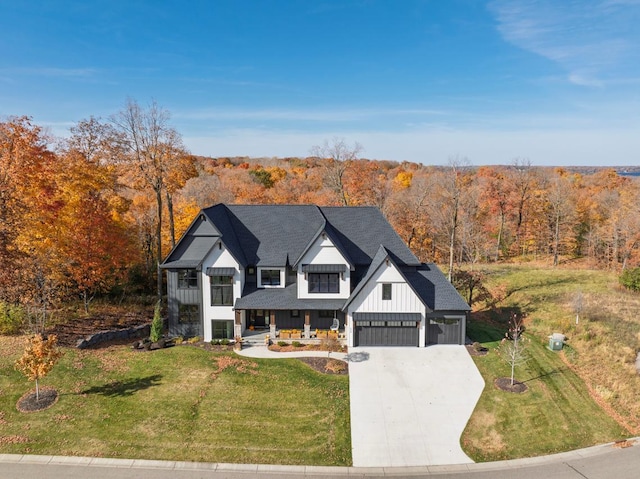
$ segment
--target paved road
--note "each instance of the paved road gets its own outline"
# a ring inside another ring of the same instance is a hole
[[[353,465],[360,467],[397,467],[473,463],[460,447],[460,437],[484,388],[484,380],[464,346],[436,345],[425,348],[412,348],[366,347],[350,348],[350,354],[355,357],[362,356],[363,361],[350,361],[349,378],[352,448]]]
[[[493,463],[484,463],[453,466],[435,466],[416,468],[330,468],[299,466],[270,466],[188,463],[38,456],[0,455],[0,478],[5,479],[121,479],[125,478],[148,479],[272,479],[283,477],[290,479],[343,479],[347,477],[385,478],[410,478],[423,477],[432,479],[637,479],[640,475],[640,445],[623,449],[614,448],[610,444],[552,456]]]

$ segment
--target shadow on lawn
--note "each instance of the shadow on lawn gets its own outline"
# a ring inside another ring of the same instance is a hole
[[[538,376],[527,379],[528,380],[521,381],[522,383],[526,383],[534,381],[539,379],[543,379],[557,374],[563,373],[568,368],[562,367],[549,371],[545,372],[541,372]]]
[[[154,375],[144,378],[138,378],[125,381],[114,381],[101,386],[95,386],[81,392],[81,394],[97,394],[109,397],[124,396],[130,396],[139,391],[158,385],[162,379],[162,375]]]

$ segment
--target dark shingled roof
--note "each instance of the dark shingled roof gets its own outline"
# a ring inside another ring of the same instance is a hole
[[[320,207],[312,205],[231,205],[219,204],[203,210],[193,223],[163,264],[163,268],[198,268],[219,237],[242,267],[250,265],[272,267],[294,266],[322,232],[326,233],[353,268],[352,279],[358,282],[349,300],[301,299],[296,298],[296,285],[280,288],[257,289],[254,285],[246,285],[242,296],[236,303],[237,309],[343,309],[359,291],[386,258],[390,258],[429,310],[471,310],[435,264],[421,264],[376,207]]]
[[[470,307],[444,275],[438,267],[433,263],[426,263],[415,269],[408,271],[402,271],[404,276],[428,308],[433,311],[459,310],[470,311]]]
[[[235,309],[261,309],[284,310],[341,310],[344,303],[344,299],[297,299],[297,285],[293,284],[289,285],[284,288],[257,288],[255,284],[251,284],[247,283],[244,288],[242,296],[236,300]]]

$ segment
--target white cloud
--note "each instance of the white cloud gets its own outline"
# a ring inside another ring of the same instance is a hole
[[[637,68],[640,39],[637,30],[637,22],[640,17],[640,1],[610,1],[592,0],[580,1],[534,0],[496,0],[489,3],[489,8],[494,14],[498,23],[497,28],[505,40],[521,48],[553,61],[568,72],[567,78],[569,82],[584,86],[601,87],[608,81],[628,74],[628,70]]]

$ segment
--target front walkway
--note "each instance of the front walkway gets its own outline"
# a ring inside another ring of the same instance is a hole
[[[240,351],[235,351],[237,354],[248,357],[257,358],[289,358],[312,357],[328,357],[336,359],[347,360],[348,353],[346,353],[323,351],[305,351],[283,352],[277,352],[271,351],[264,345],[258,345],[244,346]]]
[[[425,348],[358,347],[350,349],[351,355],[359,357],[359,361],[351,361],[349,366],[351,419],[352,453],[354,467],[404,467],[461,464],[474,462],[460,448],[460,437],[484,388],[484,381],[464,346],[446,345],[435,345]]]

